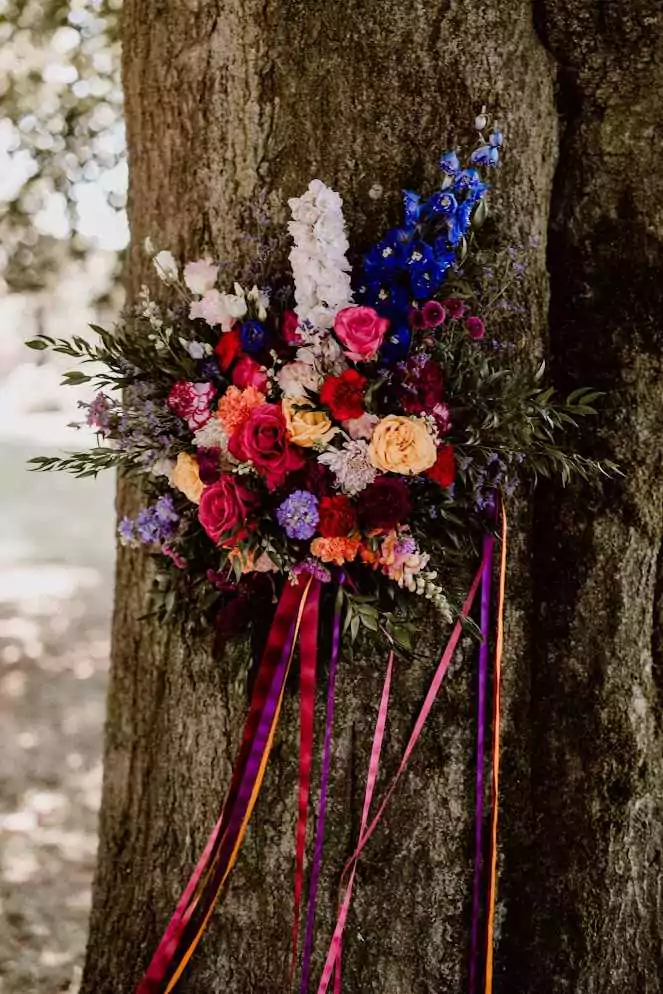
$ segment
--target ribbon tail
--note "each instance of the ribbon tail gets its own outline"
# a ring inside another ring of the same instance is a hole
[[[438,664],[436,671],[395,775],[392,779],[377,812],[365,831],[360,831],[360,837],[354,852],[343,870],[342,881],[349,872],[349,878],[341,904],[336,926],[329,949],[317,994],[325,994],[331,977],[339,946],[338,936],[342,934],[349,905],[357,862],[365,846],[374,833],[405,769],[439,691],[443,679],[450,664],[462,632],[462,621],[468,616],[477,593],[484,567],[483,562],[475,576],[466,599],[448,642]]]
[[[217,863],[198,916],[198,923],[190,922],[184,937],[183,943],[185,950],[165,990],[165,994],[170,994],[181,976],[203,935],[228,878],[235,864],[262,785],[284,698],[287,678],[292,664],[295,648],[303,620],[312,607],[312,601],[317,604],[320,594],[320,583],[311,578],[307,583],[300,601],[293,633],[288,646],[288,657],[279,668],[273,713],[265,743],[259,740],[263,737],[257,735],[247,766],[248,776],[243,780],[238,793],[237,804],[221,847]]]
[[[493,729],[492,752],[492,813],[491,826],[486,947],[485,994],[492,994],[493,984],[494,933],[497,875],[497,839],[499,804],[500,731],[502,662],[504,635],[504,615],[506,580],[507,546],[507,521],[503,503],[501,509],[501,548],[499,582],[494,676],[493,687]]]
[[[481,638],[478,665],[478,684],[476,764],[475,813],[475,843],[470,962],[469,994],[475,994],[476,990],[479,958],[479,927],[480,923],[483,832],[485,730],[486,716],[486,694],[488,667],[490,628],[490,590],[494,539],[492,535],[485,535],[483,543],[483,565],[481,583],[481,614],[480,618]]]
[[[288,585],[284,590],[278,605],[270,633],[270,641],[263,655],[243,733],[242,742],[234,769],[230,788],[219,817],[208,842],[146,971],[136,990],[136,994],[157,994],[162,991],[166,977],[172,968],[185,929],[206,890],[211,875],[216,865],[246,772],[246,765],[260,725],[266,721],[265,712],[273,709],[269,701],[273,698],[274,684],[283,655],[290,652],[290,643],[294,635],[294,620],[301,602],[307,591]]]
[[[336,599],[332,635],[332,644],[328,678],[325,727],[322,758],[320,792],[313,857],[311,870],[299,991],[303,994],[308,994],[319,878],[322,863],[328,788],[331,765],[331,749],[333,728],[336,678],[340,648],[343,594],[342,590],[343,576],[341,577]]]
[[[311,602],[316,606],[305,621],[300,640],[300,748],[298,802],[298,813],[295,836],[295,864],[291,961],[290,980],[292,985],[296,971],[302,895],[303,887],[306,834],[313,752],[315,699],[319,625],[319,597]]]

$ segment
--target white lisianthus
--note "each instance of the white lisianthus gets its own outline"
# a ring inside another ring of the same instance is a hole
[[[276,379],[285,397],[298,397],[307,392],[318,393],[323,377],[312,365],[300,361],[296,361],[283,366],[276,375]]]
[[[303,197],[288,200],[293,219],[288,226],[294,245],[289,255],[295,283],[296,312],[302,322],[308,322],[315,328],[331,329],[336,313],[352,303],[350,268],[346,255],[349,244],[346,236],[341,197],[319,180],[313,180]]]
[[[218,275],[219,267],[213,263],[211,259],[206,258],[200,260],[189,262],[184,269],[184,281],[186,285],[192,293],[202,296],[208,291],[214,289]]]
[[[153,263],[160,279],[165,283],[172,283],[177,281],[179,277],[179,269],[176,261],[171,252],[164,250],[158,253],[153,259]]]
[[[150,471],[155,477],[165,477],[171,486],[172,484],[173,473],[175,468],[175,461],[166,457],[159,457],[153,464]]]
[[[212,327],[220,324],[223,331],[229,331],[236,320],[246,315],[247,311],[246,299],[243,295],[221,294],[216,288],[207,291],[200,300],[192,302],[189,313],[192,319],[200,318]]]

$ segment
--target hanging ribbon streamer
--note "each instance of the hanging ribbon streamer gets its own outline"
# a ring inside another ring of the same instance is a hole
[[[285,678],[289,669],[305,603],[313,581],[309,580],[305,587],[287,584],[280,599],[257,677],[229,792],[221,813],[208,842],[144,976],[137,988],[136,994],[160,994],[168,974],[175,970],[166,990],[171,990],[194,949],[190,950],[180,970],[177,953],[188,925],[208,890],[210,881],[219,865],[232,821],[237,821],[238,802],[248,794],[250,799],[241,806],[246,816],[244,832],[262,780],[277,721]],[[243,834],[241,819],[239,829],[234,831],[235,837]],[[256,760],[256,751],[262,744],[262,755]],[[233,858],[227,872],[232,868]]]
[[[493,689],[492,786],[492,811],[490,845],[486,945],[485,994],[492,994],[493,980],[494,930],[497,876],[497,840],[499,797],[500,729],[501,711],[501,692],[502,660],[504,636],[504,613],[506,582],[507,544],[507,521],[504,506],[501,504],[501,545],[495,657]]]
[[[247,774],[238,793],[238,803],[231,819],[227,835],[222,844],[219,859],[207,890],[201,912],[202,922],[189,928],[184,936],[185,952],[164,993],[170,994],[200,941],[225,884],[236,861],[261,787],[272,746],[284,697],[287,678],[290,670],[300,628],[308,629],[318,617],[320,592],[320,582],[310,579],[305,589],[298,610],[292,643],[286,665],[279,668],[279,689],[274,715],[264,748],[258,737],[247,764]]]
[[[314,721],[319,619],[316,615],[304,628],[301,638],[300,653],[300,749],[298,803],[298,812],[295,836],[295,862],[292,941],[290,980],[291,985],[296,972],[301,904],[303,886],[307,820],[313,752],[314,730]]]
[[[486,694],[488,670],[490,627],[490,593],[494,539],[492,535],[485,535],[483,543],[483,568],[481,582],[481,611],[480,624],[482,641],[479,649],[478,672],[478,684],[476,765],[475,816],[475,844],[470,961],[469,994],[475,994],[479,969],[479,929],[480,925],[483,835],[484,783],[485,726],[486,720]]]
[[[356,849],[344,869],[341,882],[350,874],[354,880],[354,868],[366,844],[373,834],[403,773],[437,696],[443,679],[450,664],[462,631],[462,622],[468,616],[475,598],[484,569],[483,561],[476,575],[446,647],[440,659],[434,676],[399,765],[376,814],[367,829],[361,832]],[[318,988],[318,994],[325,994],[328,988],[338,955],[350,903],[352,888],[346,885],[341,901],[336,924]]]
[[[331,763],[331,750],[334,712],[336,676],[340,651],[343,593],[342,586],[345,578],[341,575],[336,600],[333,625],[331,657],[329,669],[325,727],[322,760],[320,793],[313,858],[310,879],[301,975],[299,988],[300,994],[308,994],[319,878],[322,862],[328,787]]]

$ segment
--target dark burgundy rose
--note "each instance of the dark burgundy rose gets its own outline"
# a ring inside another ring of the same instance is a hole
[[[403,366],[398,379],[398,399],[404,411],[410,414],[430,413],[436,405],[441,402],[443,395],[443,382],[442,371],[438,363],[433,358],[422,356],[415,356],[408,360]]]
[[[376,480],[362,491],[358,504],[359,517],[363,529],[367,531],[378,530],[388,531],[407,520],[412,510],[410,494],[407,484],[401,479],[395,477],[379,476]]]
[[[328,467],[314,460],[308,460],[303,468],[289,477],[288,482],[289,489],[303,489],[312,492],[318,499],[335,493],[335,479]]]

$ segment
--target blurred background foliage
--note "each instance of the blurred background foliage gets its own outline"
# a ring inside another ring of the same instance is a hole
[[[127,178],[120,81],[119,0],[0,0],[0,467],[0,727],[3,731],[0,753],[0,990],[5,994],[76,994],[80,981],[95,856],[114,555],[113,473],[85,482],[27,472],[27,460],[34,455],[93,444],[93,435],[66,429],[67,421],[80,419],[77,401],[88,399],[82,389],[64,389],[60,381],[68,363],[25,349],[23,341],[41,331],[58,336],[84,333],[92,321],[111,326],[123,301],[119,277],[123,251],[128,239],[125,205]]]
[[[37,291],[54,287],[65,268],[72,261],[82,261],[97,248],[120,254],[128,239],[125,211],[127,178],[120,73],[119,21],[122,0],[0,0],[0,277],[5,291]],[[110,285],[118,278],[121,259],[117,254],[109,273]]]

